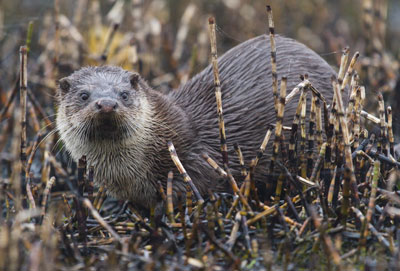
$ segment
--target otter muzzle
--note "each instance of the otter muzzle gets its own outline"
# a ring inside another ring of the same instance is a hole
[[[101,99],[95,102],[95,106],[96,110],[100,113],[110,113],[115,112],[115,111],[118,107],[118,102],[114,100],[110,99]]]

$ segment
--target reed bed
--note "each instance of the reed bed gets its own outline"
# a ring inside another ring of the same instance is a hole
[[[400,270],[400,163],[396,148],[396,109],[385,104],[385,98],[395,97],[393,83],[398,81],[398,60],[390,55],[384,48],[387,1],[362,0],[360,18],[364,27],[361,34],[365,47],[363,53],[344,46],[329,34],[328,43],[338,60],[338,77],[331,80],[335,95],[333,101],[327,101],[303,74],[295,90],[286,89],[285,74],[276,74],[276,47],[271,45],[271,63],[264,63],[272,66],[273,96],[275,102],[276,122],[265,128],[266,134],[251,162],[244,160],[240,145],[234,145],[240,162],[242,178],[235,180],[230,172],[227,141],[235,139],[225,135],[222,92],[218,68],[217,50],[219,37],[226,36],[223,16],[217,16],[194,23],[196,11],[205,13],[202,5],[191,4],[183,7],[176,33],[159,31],[160,21],[153,21],[155,14],[165,15],[156,0],[147,5],[139,1],[114,1],[104,21],[100,1],[77,0],[73,19],[65,16],[60,2],[55,0],[53,9],[43,20],[43,26],[27,23],[17,65],[1,85],[0,104],[0,270],[225,270],[294,270],[298,269],[337,270]],[[159,187],[159,200],[164,202],[165,211],[142,213],[130,204],[107,197],[105,187],[94,187],[93,172],[97,169],[87,165],[85,156],[75,163],[68,158],[54,131],[54,109],[52,100],[58,79],[84,64],[100,65],[113,64],[136,70],[162,90],[182,84],[203,66],[212,62],[217,105],[215,118],[219,120],[221,159],[214,160],[205,153],[201,156],[215,171],[231,185],[233,194],[209,192],[207,197],[202,197],[179,159],[172,141],[165,148],[187,184],[186,194],[178,195],[178,205],[173,203],[174,176],[172,170],[166,177],[167,188]],[[257,192],[253,173],[268,146],[273,149],[270,168],[274,181],[270,188],[272,196],[261,202]],[[290,3],[264,8],[264,20],[253,24],[267,30],[273,45],[277,24],[273,21],[282,17],[284,8],[290,11],[295,3]],[[283,126],[285,106],[288,102],[297,104],[296,114],[290,127]],[[40,26],[40,57],[33,58],[32,36]],[[127,11],[133,21],[132,32],[122,32]],[[186,48],[189,39],[197,41],[191,49]],[[324,5],[315,7],[326,11],[328,3],[320,1]],[[198,29],[199,22],[201,31],[195,35],[189,30]],[[345,88],[349,90],[349,97],[343,97]],[[284,139],[284,130],[289,132],[290,138]],[[85,18],[82,11],[85,7],[89,16]],[[311,104],[307,104],[307,96],[311,97]],[[163,45],[156,52],[156,44]],[[354,54],[348,65],[349,55]],[[227,1],[233,6],[236,1]]]

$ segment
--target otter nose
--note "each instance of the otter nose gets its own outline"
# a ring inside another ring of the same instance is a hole
[[[102,99],[95,102],[95,106],[98,111],[104,113],[110,113],[116,110],[118,106],[118,104],[116,101],[109,99]]]

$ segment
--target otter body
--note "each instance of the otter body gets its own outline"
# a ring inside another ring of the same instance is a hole
[[[60,136],[73,159],[77,160],[85,154],[89,164],[94,166],[95,172],[94,178],[97,185],[104,185],[110,194],[119,199],[129,200],[147,209],[162,200],[158,195],[158,180],[166,187],[167,171],[174,170],[173,190],[175,198],[178,191],[185,192],[186,186],[171,160],[167,147],[168,140],[173,142],[184,167],[201,194],[206,194],[208,189],[220,190],[219,177],[201,157],[203,151],[218,161],[221,156],[218,124],[212,67],[208,67],[178,89],[165,94],[152,90],[139,75],[119,68],[119,67],[84,67],[68,77],[61,79],[58,94],[59,109],[57,116],[57,126]],[[247,162],[254,158],[261,144],[269,125],[276,122],[272,90],[269,37],[264,35],[247,41],[233,48],[218,59],[222,93],[222,99],[228,147],[229,165],[235,178],[241,181],[239,161],[234,152],[233,144],[238,143]],[[276,36],[277,58],[277,73],[279,77],[286,76],[288,93],[300,82],[299,74],[308,74],[309,79],[329,102],[332,98],[331,76],[337,73],[321,58],[306,46],[288,38]],[[266,180],[268,172],[268,155],[260,160],[255,172],[256,180]],[[293,101],[285,106],[284,125],[290,125],[295,113],[297,101]]]

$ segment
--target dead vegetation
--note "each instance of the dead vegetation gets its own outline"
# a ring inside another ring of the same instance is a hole
[[[178,5],[182,17],[174,18],[174,7],[163,1],[113,1],[105,19],[99,1],[76,0],[72,18],[65,15],[61,1],[55,0],[53,10],[44,16],[41,23],[26,24],[26,32],[19,53],[18,65],[3,73],[0,96],[0,211],[0,270],[126,270],[203,270],[244,269],[266,270],[285,269],[391,270],[400,269],[400,181],[393,129],[396,123],[392,108],[385,105],[382,93],[390,102],[398,79],[398,60],[385,49],[387,0],[361,0],[359,19],[363,25],[359,39],[363,41],[359,53],[344,47],[343,38],[350,39],[347,32],[340,39],[334,31],[340,28],[324,18],[330,3],[317,0],[313,8],[318,26],[333,26],[319,42],[308,28],[298,32],[317,46],[326,41],[329,51],[338,51],[338,77],[331,80],[335,94],[333,101],[326,101],[303,74],[295,90],[286,89],[285,75],[273,73],[275,106],[278,121],[271,124],[252,161],[243,161],[240,146],[234,146],[242,164],[242,180],[235,180],[230,173],[223,119],[223,103],[217,65],[217,40],[244,20],[243,32],[257,26],[273,34],[275,28],[270,7],[263,12],[264,19],[254,22],[250,4],[244,1],[224,1],[225,13],[238,13],[238,21],[227,27],[222,23],[228,15],[207,19],[205,4]],[[54,112],[52,97],[55,92],[56,80],[83,65],[113,64],[137,70],[162,90],[180,85],[211,61],[213,65],[220,130],[221,158],[202,156],[220,176],[227,179],[232,187],[234,195],[210,193],[206,200],[200,196],[174,150],[173,141],[168,145],[172,159],[187,183],[187,192],[176,207],[172,202],[173,173],[165,177],[168,184],[166,192],[160,185],[160,200],[165,201],[165,214],[160,220],[151,211],[148,217],[141,216],[130,204],[107,199],[104,188],[95,188],[93,184],[93,168],[87,166],[84,156],[78,163],[72,163],[63,151],[54,130]],[[259,200],[252,174],[268,143],[274,147],[269,170],[280,172],[269,189],[275,191],[270,199],[263,202]],[[291,1],[273,7],[275,20],[287,16],[299,21],[310,16],[306,1],[300,1],[304,12],[290,13],[296,4]],[[282,127],[285,103],[297,103],[297,111],[291,127]],[[168,19],[176,24],[175,32],[162,27],[162,22]],[[344,104],[342,95],[345,87],[350,89],[349,103]],[[291,131],[289,141],[283,139],[282,129]],[[126,32],[126,16],[133,22]],[[2,43],[2,50],[13,45],[8,41]],[[307,104],[307,95],[312,95],[311,104]],[[272,56],[272,66],[280,61]],[[269,54],[276,56],[272,45]],[[349,63],[349,52],[354,53]],[[199,13],[204,20],[195,17]],[[275,134],[274,143],[269,140]],[[270,34],[272,44],[275,36]],[[306,116],[308,106],[311,114]]]

